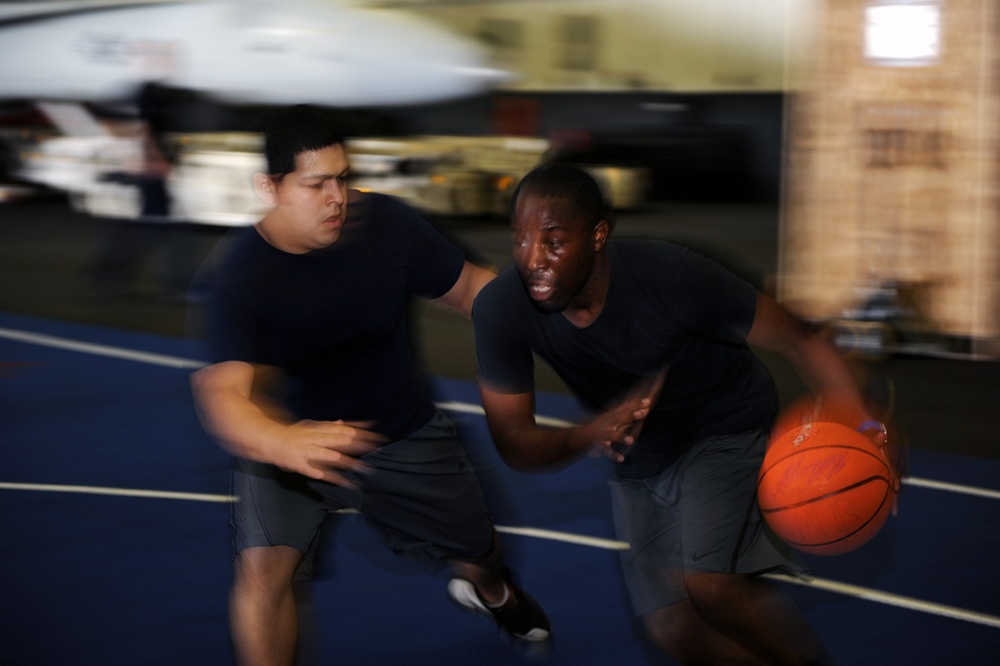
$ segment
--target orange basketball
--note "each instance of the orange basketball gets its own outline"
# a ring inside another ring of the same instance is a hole
[[[870,540],[886,522],[895,498],[890,467],[881,451],[866,436],[847,426],[837,423],[819,421],[792,428],[775,436],[767,452],[758,477],[758,501],[766,521],[778,536],[797,549],[820,555],[835,555],[852,551]]]

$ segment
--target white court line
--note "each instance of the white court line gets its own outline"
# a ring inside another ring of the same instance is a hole
[[[815,578],[805,580],[783,575],[765,575],[773,580],[815,588],[841,595],[996,628],[1000,628],[1000,617],[845,583]],[[43,484],[10,483],[0,482],[0,489],[36,491],[85,493],[89,494],[231,503],[238,501],[238,497],[233,496],[115,488]],[[629,549],[626,542],[538,528],[496,525],[497,532],[534,538],[545,539],[600,549],[621,551]],[[357,513],[354,509],[337,513]]]
[[[196,368],[204,366],[204,362],[192,359],[144,352],[117,347],[77,341],[72,339],[0,327],[0,338],[6,338],[22,342],[117,358],[150,364],[176,368]],[[913,477],[905,477],[901,482],[906,485],[994,499],[1000,499],[1000,491],[996,490]],[[481,405],[454,401],[438,402],[439,408],[449,411],[480,415],[485,414]],[[536,414],[538,424],[553,427],[570,427],[574,423],[564,420]]]
[[[79,493],[112,496],[122,496],[148,498],[156,498],[208,502],[231,503],[239,500],[237,496],[149,490],[71,485],[40,484],[0,482],[0,489],[13,490]]]
[[[805,580],[783,575],[766,575],[776,581],[810,587],[841,595],[996,628],[1000,628],[1000,617],[845,583],[816,578]],[[0,489],[59,492],[69,492],[105,495],[231,503],[239,499],[233,496],[82,486],[66,486],[43,484],[0,483]],[[608,550],[626,550],[629,546],[625,542],[537,528],[496,525],[497,531],[503,533],[562,542]],[[343,513],[356,513],[354,510]]]
[[[187,368],[195,368],[203,366],[203,362],[177,357],[138,351],[98,344],[82,342],[70,339],[22,331],[6,328],[0,328],[0,338],[6,338],[22,342],[61,349],[117,358],[151,364],[182,369]]]
[[[596,548],[612,550],[628,550],[628,543],[620,541],[537,528],[504,526],[497,525],[496,528],[499,532],[516,535],[557,541]]]
[[[991,499],[1000,499],[1000,491],[937,481],[915,477],[907,477],[902,479],[902,484],[931,489],[983,497]]]
[[[824,590],[861,599],[993,627],[1000,628],[999,617],[839,582],[812,578],[809,582],[785,576],[770,576],[774,579]],[[193,360],[76,341],[64,338],[0,328],[0,336],[24,342],[178,368],[200,368],[204,363]],[[231,503],[239,499],[232,496],[77,486],[5,483],[0,482],[0,489],[36,490],[144,497]],[[535,528],[498,526],[497,531],[538,538],[544,538],[598,548],[618,550],[627,549],[628,545],[623,542]],[[910,477],[903,480],[903,484],[1000,500],[1000,491]],[[483,415],[482,406],[460,402],[440,402],[438,407],[451,411]],[[567,421],[537,415],[538,424],[565,428],[573,424]]]
[[[1000,617],[904,596],[845,583],[820,579],[801,580],[790,576],[765,574],[771,579],[803,586],[816,588],[846,596],[940,616],[988,626],[1000,629]]]

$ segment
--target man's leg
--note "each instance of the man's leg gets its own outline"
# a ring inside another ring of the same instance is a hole
[[[790,598],[774,583],[758,576],[753,572],[777,570],[799,575],[802,569],[790,548],[771,533],[757,505],[756,486],[760,462],[766,449],[766,430],[708,439],[687,456],[680,490],[682,559],[684,572],[683,586],[693,608],[712,628],[731,639],[768,664],[823,664],[831,661],[822,641]]]
[[[295,657],[298,629],[298,619],[293,582],[296,569],[303,556],[302,551],[286,546],[248,548],[236,555],[234,577],[230,600],[230,625],[236,660],[242,666],[292,664]]]
[[[701,617],[687,599],[645,614],[641,618],[651,642],[659,650],[678,663],[688,665],[763,665],[764,663],[739,644],[714,629]]]
[[[530,656],[545,657],[551,649],[551,624],[543,609],[532,597],[514,584],[504,563],[499,537],[494,531],[493,547],[487,557],[473,562],[449,558],[449,562],[456,576],[449,583],[448,590],[451,598],[466,609],[490,617],[509,635],[523,642]]]
[[[756,478],[768,433],[762,431],[708,439],[686,453],[679,462],[647,480],[620,480],[612,485],[618,538],[633,545],[622,557],[623,570],[636,613],[643,618],[651,638],[661,650],[682,663],[829,663],[829,656],[817,635],[788,597],[767,580],[737,573],[702,573],[705,569],[716,572],[781,570],[796,574],[802,570],[785,546],[770,536],[756,507]]]
[[[471,582],[475,587],[483,601],[492,605],[500,604],[507,597],[512,597],[503,578],[503,556],[499,538],[495,534],[494,539],[494,547],[487,559],[475,563],[453,559],[449,560],[449,564],[457,576]]]
[[[551,632],[550,622],[538,603],[511,580],[478,478],[447,416],[439,412],[422,428],[405,439],[383,446],[366,456],[365,460],[373,470],[365,478],[363,513],[380,528],[387,544],[396,551],[419,553],[447,562],[456,574],[447,584],[450,596],[465,609],[488,617],[499,625],[505,633],[532,648],[547,648]]]
[[[794,603],[777,585],[759,577],[734,574],[703,574],[687,576],[685,583],[692,606],[709,625],[742,646],[768,664],[832,664],[833,660],[820,638]]]

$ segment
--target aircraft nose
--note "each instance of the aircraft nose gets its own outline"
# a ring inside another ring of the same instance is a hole
[[[485,92],[492,88],[509,83],[515,79],[513,73],[494,65],[484,47],[476,42],[465,40],[447,33],[442,36],[442,40],[451,40],[451,44],[440,42],[430,49],[424,44],[425,50],[414,49],[414,56],[408,66],[416,80],[424,79],[431,88],[436,88],[446,97],[460,97]]]
[[[485,45],[451,31],[442,26],[409,15],[404,19],[400,18],[399,30],[385,30],[378,35],[378,58],[386,63],[392,63],[397,75],[397,92],[406,91],[409,95],[419,94],[419,89],[423,87],[428,98],[445,99],[479,94],[499,85],[511,82],[516,78],[513,73],[495,65]]]
[[[518,77],[512,72],[500,68],[485,66],[460,66],[456,68],[458,75],[463,76],[473,82],[479,81],[484,88],[511,83],[515,81]]]

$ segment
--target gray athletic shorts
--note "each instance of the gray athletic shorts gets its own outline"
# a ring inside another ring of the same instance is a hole
[[[646,479],[619,479],[611,482],[614,519],[619,539],[631,545],[620,557],[635,614],[639,616],[686,599],[684,576],[703,572],[757,574],[776,570],[799,576],[804,576],[804,569],[795,562],[794,552],[766,526],[758,509],[756,498],[756,481],[765,451],[768,431],[757,430],[737,435],[709,438],[696,445],[677,462],[659,474]]]
[[[369,474],[349,475],[361,488],[353,490],[281,470],[271,465],[235,459],[232,475],[233,492],[239,499],[232,507],[233,544],[236,554],[249,547],[285,545],[307,553],[296,576],[309,577],[321,526],[330,511],[356,509],[372,522],[387,545],[397,551],[443,559],[452,558],[475,561],[483,558],[493,550],[493,527],[478,479],[448,417],[438,412],[425,426],[407,438],[380,447],[362,458],[373,469]]]

